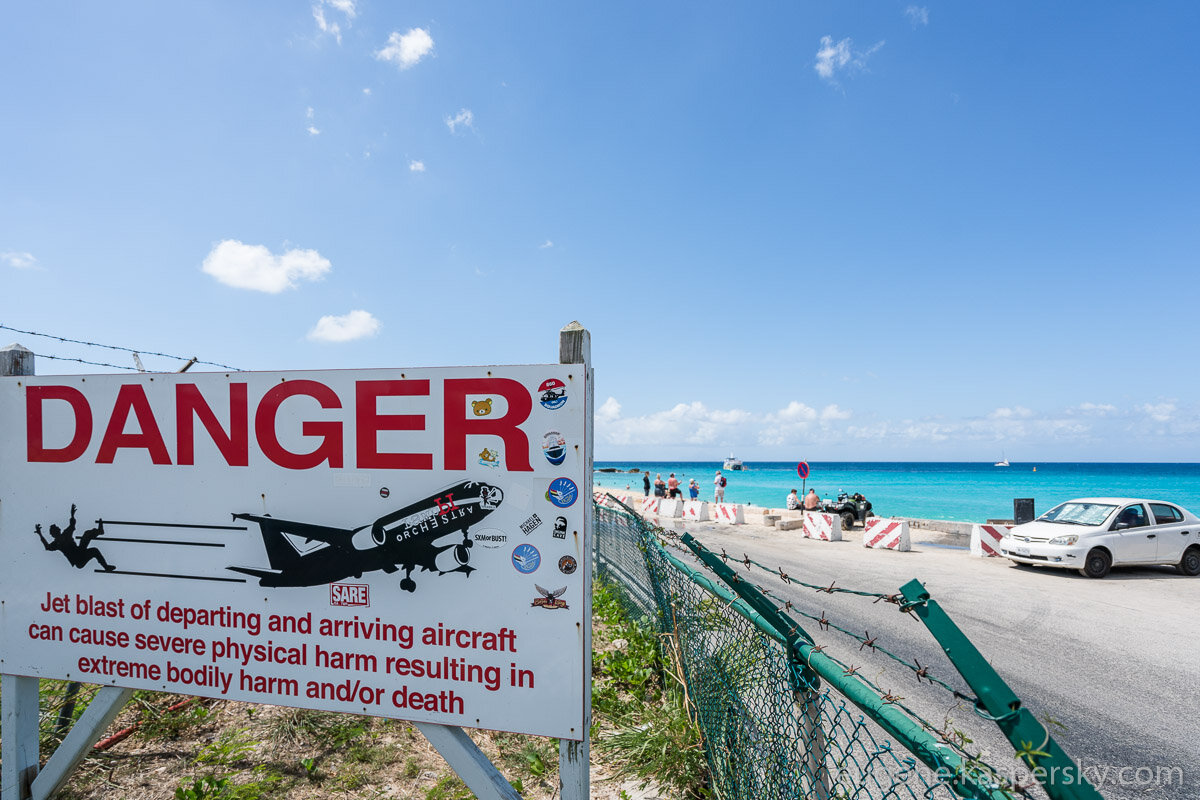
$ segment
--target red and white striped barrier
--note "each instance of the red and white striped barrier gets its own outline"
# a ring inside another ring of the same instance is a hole
[[[680,500],[674,499],[661,499],[659,506],[659,515],[663,517],[672,518],[678,518],[682,516],[684,503]]]
[[[649,497],[644,497],[641,504],[641,510],[643,514],[657,515],[660,513],[660,509],[662,498],[651,496]]]
[[[908,522],[884,518],[872,517],[866,520],[864,524],[864,547],[879,549],[889,549],[906,552],[911,550],[911,545]]]
[[[1011,530],[1011,526],[995,525],[973,525],[970,542],[970,555],[978,557],[1001,556],[999,544],[1001,538]]]
[[[723,524],[744,524],[744,516],[742,506],[738,504],[714,503],[711,507],[711,511],[714,521]]]
[[[840,515],[815,512],[804,512],[803,530],[803,537],[825,541],[842,541],[842,523]]]
[[[709,521],[709,503],[702,501],[693,501],[689,500],[684,502],[683,507],[683,518],[690,521]]]

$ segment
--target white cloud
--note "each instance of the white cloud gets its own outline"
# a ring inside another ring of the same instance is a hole
[[[297,286],[297,281],[304,280],[311,281],[320,280],[331,268],[331,264],[315,250],[289,250],[280,255],[274,255],[263,245],[248,245],[236,240],[224,240],[215,246],[204,260],[202,270],[222,283],[231,287],[273,293],[278,293]]]
[[[1030,409],[1019,406],[1012,408],[1002,407],[996,409],[988,415],[990,419],[1006,419],[1029,418],[1033,416],[1033,412]]]
[[[306,129],[310,136],[315,136],[320,135],[321,131],[314,126],[310,125]]]
[[[1176,410],[1176,404],[1169,402],[1154,404],[1144,404],[1137,408],[1156,422],[1167,422],[1171,420]]]
[[[308,333],[307,338],[314,341],[338,343],[351,341],[376,335],[381,327],[380,322],[370,313],[364,310],[352,310],[347,314],[340,316],[327,315],[320,318],[314,328]]]
[[[914,28],[919,25],[924,26],[928,26],[929,16],[928,7],[921,7],[914,5],[908,5],[904,12],[905,16],[909,18]]]
[[[636,417],[621,417],[621,404],[610,396],[596,413],[597,439],[611,445],[702,445],[712,447],[725,447],[754,442],[764,445],[796,444],[810,440],[812,432],[825,430],[826,424],[848,418],[851,413],[829,405],[821,413],[795,400],[778,412],[756,413],[738,409],[713,409],[698,401],[678,404],[667,410]]]
[[[842,410],[837,404],[831,404],[826,406],[822,409],[820,417],[823,422],[845,420],[851,418],[852,412],[848,410]]]
[[[553,240],[547,239],[543,244],[539,245],[539,249],[549,249],[554,247]]]
[[[595,417],[597,420],[612,421],[619,419],[621,410],[621,405],[615,398],[610,396],[595,412]]]
[[[398,32],[391,33],[385,46],[374,54],[377,59],[394,63],[402,70],[407,69],[418,63],[421,59],[432,51],[434,43],[427,29],[413,28],[403,35]]]
[[[617,399],[610,396],[596,412],[596,443],[606,449],[641,450],[644,458],[653,453],[672,453],[671,458],[713,458],[733,448],[740,454],[766,458],[790,458],[803,452],[824,454],[819,459],[905,458],[907,454],[922,453],[924,457],[995,461],[1003,452],[1018,461],[1114,457],[1133,448],[1150,446],[1149,453],[1186,458],[1200,446],[1200,406],[1168,398],[1121,408],[1108,404],[1086,402],[1045,412],[1017,405],[983,412],[973,417],[882,418],[871,415],[864,419],[834,403],[817,408],[795,400],[772,412],[713,409],[699,401],[678,404],[668,409],[627,417]]]
[[[371,95],[372,90],[368,87],[362,89],[362,93],[365,95]]]
[[[306,118],[310,120],[314,118],[314,110],[312,106],[306,108]]]
[[[836,77],[839,72],[852,73],[866,70],[867,59],[885,45],[884,41],[878,42],[865,51],[854,50],[852,40],[847,37],[835,43],[831,36],[823,36],[820,40],[820,46],[817,52],[814,69],[821,78],[833,84],[837,84]]]
[[[1069,409],[1067,413],[1078,413],[1086,415],[1106,416],[1113,414],[1117,411],[1116,407],[1110,404],[1097,404],[1089,402],[1084,402],[1073,409]]]
[[[37,260],[30,252],[22,252],[10,251],[0,253],[0,261],[11,267],[19,269],[36,269],[38,266]]]
[[[412,160],[409,164],[409,169],[413,172],[426,172],[426,167],[423,161],[417,160]]]
[[[473,114],[469,109],[463,108],[456,116],[452,117],[446,116],[445,121],[451,133],[456,133],[459,126],[474,130],[473,119]]]
[[[356,17],[355,0],[321,0],[312,7],[312,14],[320,32],[334,36],[338,44],[342,44],[341,29],[340,23],[327,19],[325,12],[325,5],[345,15],[347,24]]]

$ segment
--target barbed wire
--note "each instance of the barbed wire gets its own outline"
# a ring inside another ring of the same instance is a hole
[[[878,636],[872,637],[868,631],[864,631],[864,635],[840,626],[828,619],[824,609],[819,616],[804,611],[797,607],[793,601],[778,597],[767,587],[760,584],[750,583],[754,588],[765,596],[780,603],[774,609],[786,618],[792,612],[816,622],[822,631],[834,630],[858,642],[860,651],[866,648],[884,655],[912,672],[919,682],[926,681],[942,688],[959,700],[975,704],[978,698],[962,692],[930,673],[928,666],[923,666],[914,658],[912,663],[892,652],[878,642]],[[875,598],[873,602],[885,601],[889,603],[899,605],[902,599],[899,594],[887,594],[838,588],[832,585],[828,587],[805,583],[791,578],[781,568],[777,571],[770,570],[744,554],[742,561],[730,556],[722,549],[720,556],[725,563],[741,563],[749,569],[749,565],[757,565],[776,577],[829,594],[841,592],[858,596]],[[655,532],[661,543],[691,554],[690,550],[669,540],[678,538],[678,534],[658,526],[648,526]],[[702,550],[713,552],[699,541],[695,540],[697,546]],[[800,629],[793,621],[793,634]],[[701,560],[700,565],[707,567]]]
[[[860,651],[867,647],[882,654],[912,671],[919,682],[925,680],[950,692],[957,698],[975,704],[978,698],[960,691],[930,673],[927,666],[923,666],[914,658],[912,663],[897,655],[878,643],[878,637],[871,637],[869,631],[864,631],[864,636],[829,621],[823,609],[819,617],[797,608],[791,600],[777,597],[769,588],[755,583],[756,588],[766,596],[784,602],[776,609],[784,614],[794,612],[817,623],[821,630],[835,630],[853,639],[860,644]],[[873,593],[847,589],[840,589],[832,584],[827,587],[807,583],[793,578],[781,568],[771,569],[744,554],[741,560],[731,557],[722,549],[720,556],[725,563],[741,563],[748,570],[754,565],[786,583],[792,583],[829,594],[839,592],[866,597],[874,597],[873,604],[882,601],[900,606],[903,599],[899,594]],[[907,612],[901,606],[900,611]],[[697,546],[704,547],[700,542]]]
[[[37,358],[41,358],[54,360],[75,362],[87,365],[113,368],[123,370],[138,371],[136,367],[112,364],[104,362],[92,361],[79,358],[66,357],[34,352],[33,355]]]
[[[881,653],[914,674],[918,683],[925,681],[948,692],[958,701],[969,703],[974,707],[978,702],[978,698],[960,691],[931,673],[927,665],[922,665],[914,658],[912,663],[892,652],[878,642],[878,636],[872,637],[867,630],[863,636],[829,620],[823,609],[819,617],[801,610],[790,600],[777,597],[768,587],[750,582],[753,588],[780,604],[774,609],[792,624],[791,635],[800,630],[799,625],[788,615],[793,612],[817,623],[821,631],[835,630],[859,643],[859,651],[869,647],[872,652]],[[793,578],[781,569],[771,569],[744,554],[740,561],[722,549],[719,555],[725,563],[741,563],[749,572],[750,566],[757,566],[777,578],[827,594],[843,593],[872,599],[873,604],[882,601],[899,606],[902,600],[901,595],[842,588],[832,584],[825,586],[804,582]],[[859,668],[825,652],[824,654],[841,667],[847,676],[857,677],[879,694],[885,703],[900,707],[921,725],[953,745],[946,733],[901,702],[904,698],[878,685],[859,672]],[[710,572],[711,568],[701,560],[697,559],[691,549],[680,543],[678,532],[650,523],[636,514],[635,517],[661,546],[679,551],[696,560],[697,565]],[[715,553],[698,540],[694,540],[699,549]],[[814,648],[814,652],[824,652],[825,646],[817,644]],[[735,572],[734,579],[740,578]]]
[[[868,630],[862,635],[830,621],[823,609],[819,616],[801,610],[790,599],[778,597],[767,587],[760,584],[751,584],[765,596],[783,604],[776,606],[776,610],[785,616],[792,612],[817,623],[822,631],[834,630],[859,642],[859,650],[869,647],[872,651],[881,653],[912,672],[919,683],[923,680],[940,687],[949,692],[957,699],[975,704],[979,699],[956,689],[945,681],[931,674],[928,666],[923,666],[914,658],[912,663],[878,643],[878,636],[872,637]],[[838,593],[871,598],[873,603],[883,602],[900,606],[903,599],[899,593],[873,592],[837,587],[834,582],[827,586],[805,582],[791,576],[780,567],[772,569],[743,553],[741,560],[729,555],[723,547],[719,556],[725,563],[743,564],[748,573],[752,565],[785,582],[814,590],[819,593],[834,594]],[[690,549],[676,542],[680,538],[677,532],[643,521],[646,526],[656,537],[662,545],[693,555]],[[695,539],[697,546],[702,550],[716,553]],[[707,567],[701,560],[700,565]],[[907,609],[899,608],[903,613]]]
[[[954,729],[948,715],[943,726],[935,725],[905,702],[906,698],[893,689],[881,686],[877,676],[874,680],[863,672],[863,667],[850,663],[830,653],[823,644],[814,643],[807,648],[808,656],[803,659],[806,664],[814,653],[820,653],[840,668],[845,676],[857,680],[877,694],[883,704],[895,707],[969,763],[983,768],[1001,784],[1023,797],[1029,796],[1024,787],[1012,783],[1001,777],[994,767],[980,760],[980,753],[973,753],[965,746],[972,741]],[[650,541],[665,549],[676,550],[687,556],[688,561],[712,575],[718,583],[729,583],[690,549],[679,542],[679,533],[653,524],[626,507],[615,509],[610,507],[603,510],[624,517],[626,523],[648,536]],[[947,713],[968,703],[973,710],[977,703],[976,698],[960,692],[928,674],[928,668],[917,663],[916,667],[891,653],[886,653],[900,664],[915,674],[919,683],[926,680],[947,690],[955,699],[947,709]],[[877,637],[861,636],[831,623],[828,627],[821,625],[823,631],[833,628],[850,636],[860,643],[860,651],[869,646],[873,652],[888,652],[878,644]],[[776,609],[787,623],[792,625],[789,635],[795,635],[801,628],[787,612],[805,613],[786,603]],[[847,589],[848,593],[878,598],[881,593],[859,592]],[[804,615],[819,622],[827,617],[823,610],[820,618]],[[755,584],[756,589],[770,595],[769,589]],[[816,587],[823,592],[830,587]],[[700,542],[696,542],[701,548],[708,550]],[[734,579],[739,581],[740,577],[735,573]]]
[[[66,343],[70,343],[132,353],[138,355],[161,357],[198,364],[212,366],[233,371],[243,371],[238,368],[214,362],[146,350],[142,350],[81,340],[45,333],[20,329],[0,324],[0,330],[5,330],[20,334],[47,338]],[[127,367],[101,362],[35,353],[36,356],[58,360],[72,361],[97,366],[101,366],[138,371],[135,367]]]

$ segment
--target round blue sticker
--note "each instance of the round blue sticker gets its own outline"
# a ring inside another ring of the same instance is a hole
[[[524,574],[529,574],[537,570],[540,565],[541,556],[536,547],[531,544],[523,543],[514,548],[512,555],[512,562],[515,569]]]
[[[578,497],[577,485],[570,479],[565,477],[559,477],[550,483],[546,497],[555,507],[566,508],[572,505]]]

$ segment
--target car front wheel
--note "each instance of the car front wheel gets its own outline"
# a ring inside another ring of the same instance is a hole
[[[1088,553],[1083,568],[1079,571],[1086,577],[1098,579],[1104,577],[1108,574],[1112,564],[1112,557],[1108,552],[1100,549],[1094,549]]]
[[[1178,572],[1186,576],[1200,576],[1200,547],[1194,546],[1190,546],[1185,552],[1177,567]]]

